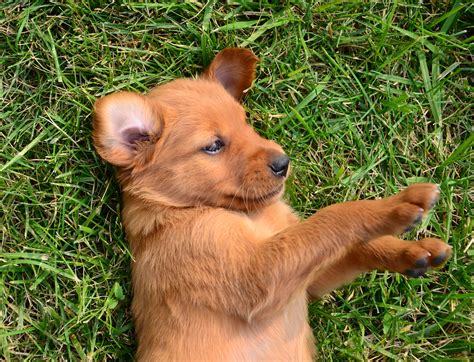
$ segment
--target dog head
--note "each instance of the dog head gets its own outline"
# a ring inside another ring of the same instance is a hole
[[[179,79],[157,87],[146,95],[127,92],[121,92],[106,96],[98,100],[95,105],[93,127],[93,138],[95,147],[102,158],[119,167],[119,175],[124,191],[153,202],[176,207],[204,206],[221,207],[239,210],[254,210],[275,201],[282,193],[289,165],[289,159],[277,144],[261,137],[246,123],[246,114],[239,101],[254,80],[257,57],[247,49],[229,48],[218,53],[203,75],[197,79]]]

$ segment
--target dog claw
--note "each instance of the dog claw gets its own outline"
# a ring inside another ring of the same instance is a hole
[[[436,185],[436,189],[435,191],[436,195],[432,201],[429,207],[429,209],[431,209],[436,205],[439,200],[441,191],[439,185]]]
[[[430,205],[429,209],[431,210],[437,203],[439,200],[439,194],[438,193],[438,197],[435,198]]]
[[[427,270],[427,268],[417,268],[415,269],[409,269],[405,271],[405,273],[407,276],[416,278],[424,276]]]

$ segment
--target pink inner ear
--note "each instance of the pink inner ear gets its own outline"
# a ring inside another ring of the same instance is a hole
[[[103,97],[96,102],[94,109],[94,129],[93,134],[95,147],[101,156],[106,160],[114,165],[126,167],[131,166],[137,156],[137,152],[141,143],[146,143],[150,144],[158,139],[163,125],[163,113],[162,106],[155,101],[151,102],[144,96],[139,94],[128,92],[120,92]]]
[[[135,148],[136,144],[136,143],[141,142],[149,141],[150,140],[150,136],[145,132],[145,130],[134,127],[132,128],[127,128],[121,131],[121,135],[123,140],[124,140],[126,146],[133,148]]]

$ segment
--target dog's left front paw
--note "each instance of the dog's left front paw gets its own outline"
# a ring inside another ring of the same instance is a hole
[[[406,248],[403,254],[403,269],[402,273],[410,277],[423,277],[429,268],[434,268],[443,266],[451,256],[452,252],[452,247],[439,239],[431,238],[426,238],[412,244]]]

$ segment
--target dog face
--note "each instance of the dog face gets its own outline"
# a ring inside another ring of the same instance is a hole
[[[119,177],[125,192],[130,192],[144,199],[175,207],[187,207],[200,205],[250,211],[268,204],[281,195],[289,165],[289,159],[278,145],[261,137],[246,123],[245,112],[239,102],[244,92],[253,82],[257,57],[247,49],[225,49],[219,53],[203,75],[197,79],[179,79],[158,87],[145,96],[133,93],[123,92],[106,96],[96,102],[93,135],[95,147],[104,159],[119,167]]]

